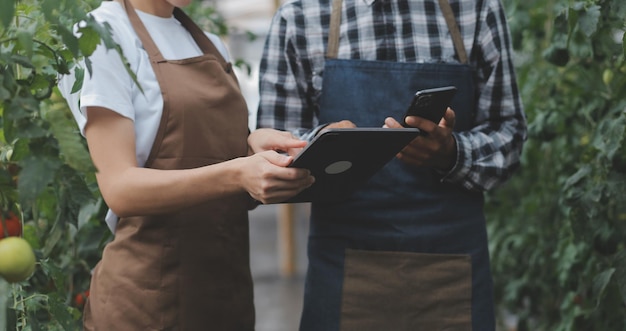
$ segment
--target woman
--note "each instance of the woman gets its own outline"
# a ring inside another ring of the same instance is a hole
[[[117,2],[105,2],[91,13],[97,20],[108,23],[131,69],[136,75],[138,86],[125,70],[125,64],[115,51],[109,52],[101,45],[90,58],[93,73],[85,79],[80,94],[72,94],[73,79],[65,76],[59,84],[87,141],[97,172],[97,180],[104,199],[110,208],[106,223],[115,233],[115,238],[104,250],[102,260],[95,268],[84,316],[85,330],[254,330],[254,315],[249,258],[247,209],[254,200],[266,203],[283,201],[311,185],[314,180],[306,170],[286,168],[292,159],[273,150],[294,151],[304,146],[304,142],[270,129],[257,131],[248,136],[247,109],[222,45],[215,36],[204,33],[178,8],[189,4],[192,0],[121,0]],[[266,150],[247,157],[248,150]]]

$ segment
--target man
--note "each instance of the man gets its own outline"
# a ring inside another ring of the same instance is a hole
[[[453,85],[458,91],[443,119],[437,124],[415,116],[407,116],[406,123],[427,133],[416,139],[347,201],[312,204],[304,305],[300,329],[325,331],[342,330],[463,330],[486,331],[495,330],[492,288],[482,194],[506,181],[517,167],[526,133],[526,123],[515,79],[510,36],[500,0],[388,0],[342,0],[294,1],[283,3],[274,17],[265,47],[260,70],[260,102],[257,126],[293,131],[305,138],[313,136],[323,127],[345,126],[398,128],[413,95],[417,90]]]

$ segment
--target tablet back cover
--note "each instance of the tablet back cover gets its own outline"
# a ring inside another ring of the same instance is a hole
[[[394,157],[402,149],[419,134],[419,130],[414,128],[395,129],[381,128],[343,128],[339,129],[329,129],[321,133],[297,155],[290,167],[304,168],[309,169],[316,180],[313,185],[285,202],[289,203],[300,202],[329,202],[340,201],[348,197]]]

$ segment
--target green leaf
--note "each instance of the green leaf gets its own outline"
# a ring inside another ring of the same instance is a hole
[[[29,32],[22,29],[21,28],[17,34],[17,45],[24,51],[25,55],[27,58],[31,58],[33,54],[33,45],[34,45],[32,33]]]
[[[0,0],[0,24],[2,24],[2,29],[7,29],[9,25],[10,25],[15,13],[15,0]]]
[[[615,267],[616,272],[615,273],[615,279],[619,288],[622,300],[625,305],[626,303],[626,250],[623,250],[616,255],[613,264]]]
[[[50,110],[45,113],[45,119],[49,122],[51,131],[58,142],[60,151],[63,158],[66,163],[73,168],[83,172],[90,172],[95,170],[87,149],[83,143],[83,139],[75,122],[68,114],[69,110],[66,109],[64,104],[52,105]]]
[[[626,33],[624,33],[622,37],[622,42],[623,54],[626,58]]]
[[[60,241],[63,236],[65,228],[56,221],[52,229],[48,234],[45,239],[43,250],[43,255],[46,257],[50,256],[51,253],[56,246]]]
[[[74,57],[78,58],[80,55],[80,50],[78,40],[76,36],[67,28],[63,26],[59,26],[58,25],[57,30],[63,41],[63,42],[68,49],[73,55]]]
[[[63,328],[66,331],[78,330],[79,328],[75,320],[71,311],[67,306],[64,301],[59,295],[55,293],[50,293],[48,302],[51,315]]]
[[[58,17],[54,13],[58,10],[59,6],[59,1],[57,0],[45,0],[41,2],[41,10],[43,14],[44,14],[47,21],[54,24],[58,23]]]
[[[0,101],[9,99],[11,95],[9,91],[2,86],[0,86]]]
[[[19,164],[22,168],[20,174],[20,179],[18,183],[18,189],[20,197],[20,202],[28,204],[34,202],[39,194],[50,184],[53,183],[55,176],[55,172],[60,168],[61,163],[58,159],[47,156],[45,157],[33,155],[31,154],[19,162]]]
[[[597,30],[601,14],[601,7],[597,5],[592,5],[582,12],[579,18],[578,23],[583,33],[588,37],[594,34]]]
[[[39,102],[34,98],[30,96],[26,97],[19,96],[15,96],[7,108],[5,113],[6,119],[11,120],[15,120],[32,118],[32,114],[39,111]]]
[[[35,68],[31,61],[31,59],[25,56],[14,54],[11,56],[11,60],[20,65],[26,68]]]
[[[80,50],[83,56],[90,56],[95,50],[99,44],[101,39],[97,31],[90,27],[87,27],[79,29],[80,36],[78,40]]]
[[[24,120],[18,121],[17,130],[14,137],[21,138],[32,139],[44,137],[48,135],[48,131],[44,127],[45,123],[42,123],[41,119],[35,119],[31,121]]]
[[[37,230],[34,226],[30,224],[26,224],[23,229],[23,237],[32,247],[32,248],[36,250],[41,248],[41,245],[39,239],[37,235]]]
[[[582,167],[576,172],[576,173],[569,178],[566,181],[564,189],[569,189],[573,186],[577,184],[580,180],[584,178],[590,174],[592,169],[590,165],[586,165]]]
[[[603,295],[616,269],[615,268],[611,268],[606,270],[595,276],[592,282],[592,289],[594,296],[596,299],[596,307],[599,306]]]
[[[597,132],[594,138],[593,145],[596,148],[609,159],[613,159],[613,158],[622,145],[626,131],[626,116],[621,116],[616,119],[608,118],[601,122],[598,127]]]
[[[82,68],[76,67],[74,71],[74,76],[75,80],[71,91],[72,94],[78,92],[82,87],[84,79],[85,70]]]

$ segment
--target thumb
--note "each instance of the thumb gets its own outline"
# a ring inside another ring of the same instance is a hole
[[[293,160],[293,157],[286,155],[281,154],[274,151],[267,151],[257,154],[261,156],[264,158],[269,162],[277,166],[284,167],[288,166]]]
[[[440,125],[450,128],[454,128],[455,123],[456,119],[455,113],[452,109],[448,107],[440,123]]]

